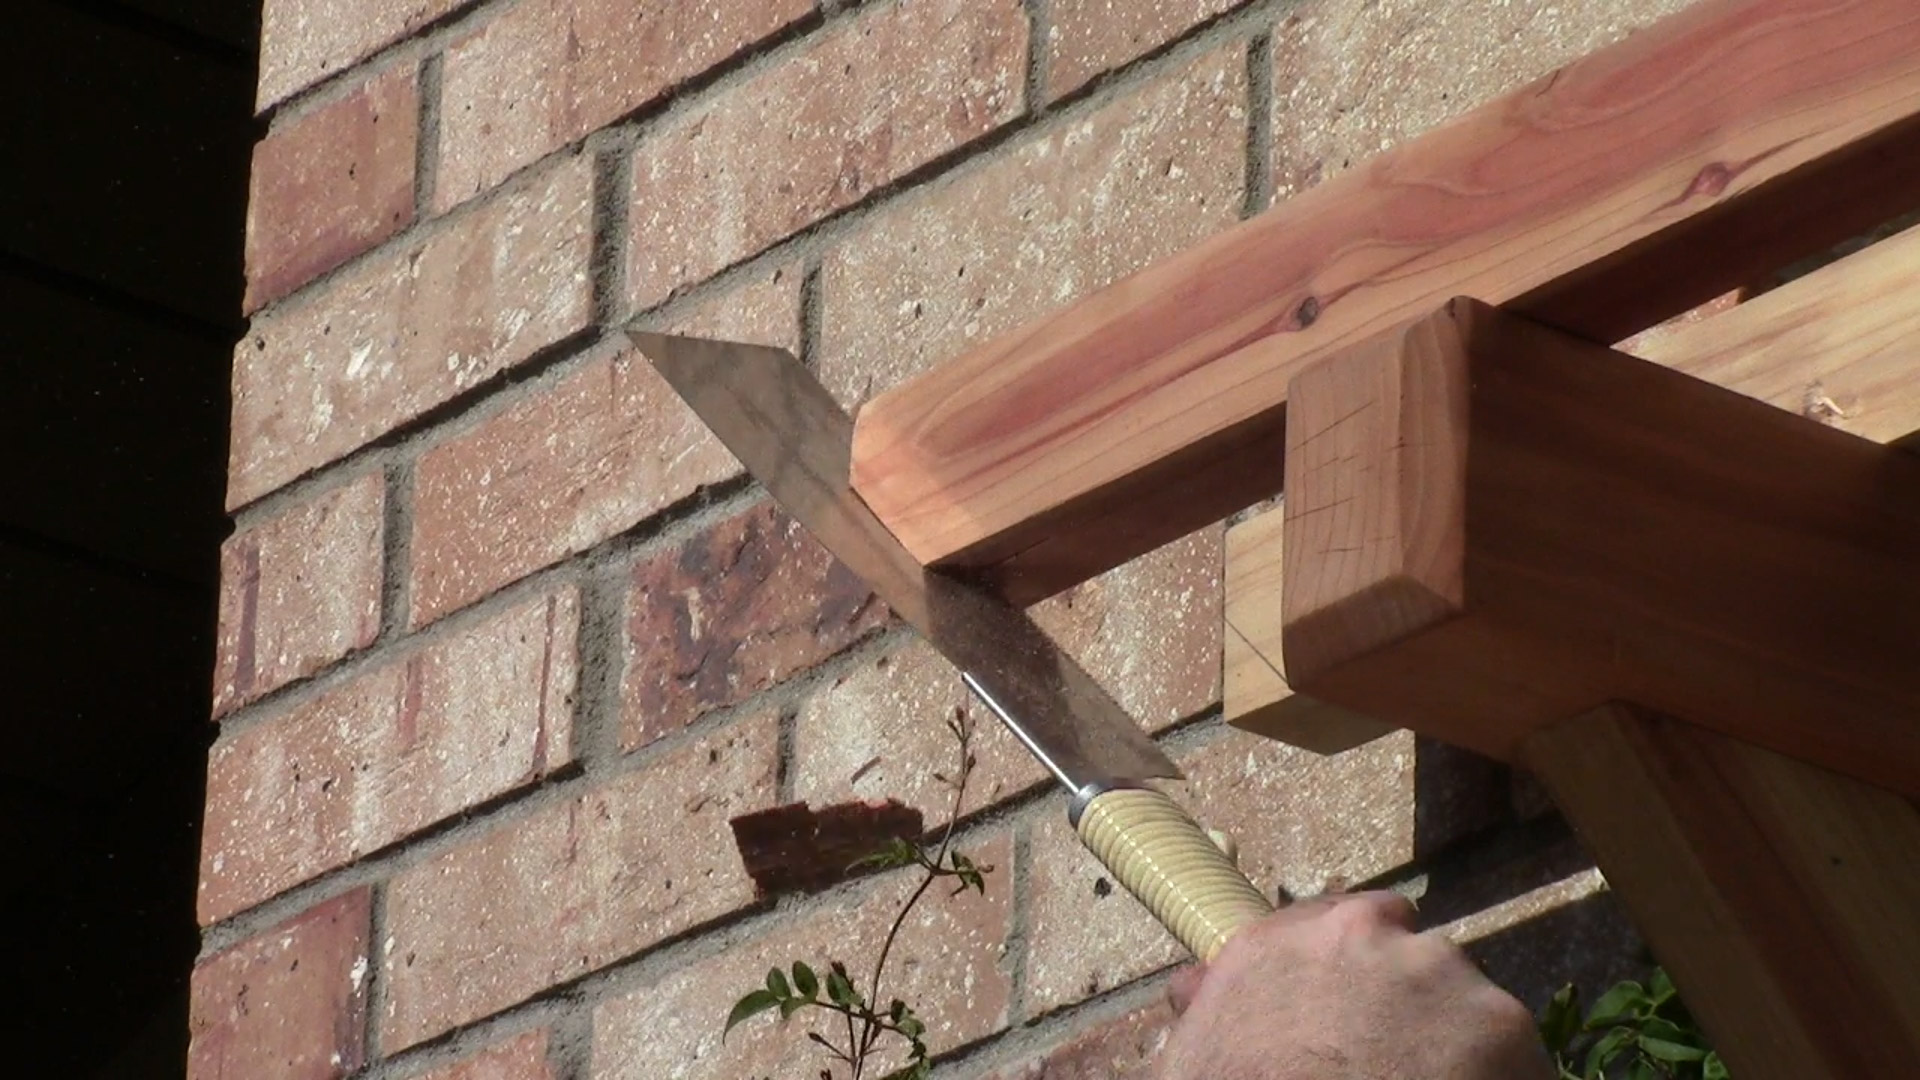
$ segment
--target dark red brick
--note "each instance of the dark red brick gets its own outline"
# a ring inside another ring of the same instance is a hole
[[[645,559],[634,568],[629,603],[622,743],[634,748],[679,728],[711,710],[736,703],[837,652],[881,624],[887,613],[866,584],[824,550],[800,525],[767,503],[716,524],[678,546]]]
[[[200,962],[191,975],[189,1080],[331,1080],[359,1069],[363,1065],[371,895],[363,888],[317,906],[283,924]]]

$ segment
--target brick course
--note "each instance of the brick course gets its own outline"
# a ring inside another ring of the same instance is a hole
[[[239,506],[366,443],[587,325],[590,313],[590,161],[576,157],[414,244],[366,260],[256,319],[235,350],[228,505]]]
[[[1152,1069],[1174,1019],[1171,1006],[1159,1001],[1087,1029],[1047,1051],[991,1073],[986,1080],[1145,1080],[1152,1076]]]
[[[1209,54],[1071,122],[1054,122],[985,162],[888,206],[822,259],[823,321],[819,373],[831,390],[850,406],[975,344],[1009,331],[1239,220],[1245,178],[1246,94],[1244,46],[1236,44]]]
[[[548,1059],[549,1033],[543,1029],[528,1032],[520,1036],[492,1046],[467,1059],[419,1075],[413,1080],[555,1080],[556,1075]]]
[[[277,1080],[332,1080],[358,1070],[365,1059],[364,1037],[367,994],[370,895],[364,888],[322,903],[275,927],[202,961],[192,973],[188,1075],[191,1080],[229,1080],[241,1077],[273,1077]]]
[[[745,81],[730,86],[647,133],[634,150],[629,277],[631,303],[649,308],[680,288],[724,268],[1016,117],[1022,108],[1027,22],[1018,0],[918,0],[872,5]]]
[[[476,804],[538,779],[569,760],[576,670],[577,598],[568,590],[542,595],[328,691],[285,715],[268,719],[218,743],[210,754],[208,780],[210,805],[203,836],[200,912],[203,923],[217,920]]]
[[[1054,99],[1081,89],[1090,79],[1157,49],[1203,21],[1245,4],[1247,0],[1163,0],[1146,4],[1117,3],[1113,0],[1051,0],[1048,10],[1050,25],[1046,51],[1048,95]]]
[[[296,91],[348,67],[378,49],[473,0],[264,0],[262,8],[257,103],[261,110],[278,103]]]
[[[498,183],[513,172],[655,100],[680,83],[810,14],[813,0],[719,0],[690,4],[675,0],[531,0],[508,9],[449,46],[445,59],[439,169],[434,202],[437,210],[447,209]]]
[[[384,479],[376,472],[337,487],[234,535],[223,545],[213,708],[216,717],[322,668],[350,652],[371,644],[379,628],[383,563],[381,544],[384,503]]]
[[[379,1019],[383,1047],[403,1048],[485,1015],[743,906],[752,900],[752,886],[734,853],[727,818],[774,803],[777,735],[771,718],[742,721],[681,747],[648,769],[629,773],[575,797],[545,806],[526,818],[489,830],[395,877],[388,888],[386,940],[379,959],[388,988],[387,1010]]]
[[[416,65],[399,63],[372,77],[349,94],[275,126],[255,148],[246,230],[247,285],[244,307],[248,314],[395,234],[413,220],[419,97]]]

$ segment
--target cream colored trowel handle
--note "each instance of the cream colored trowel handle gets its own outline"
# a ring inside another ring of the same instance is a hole
[[[1080,811],[1075,826],[1084,844],[1200,961],[1211,960],[1236,930],[1275,909],[1212,838],[1172,799],[1160,791],[1142,788],[1115,788],[1092,797]]]

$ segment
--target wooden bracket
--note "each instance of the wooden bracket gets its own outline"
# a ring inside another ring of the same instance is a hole
[[[1912,796],[1920,784],[1920,459],[1469,300],[1457,300],[1407,329],[1303,374],[1294,380],[1286,462],[1284,648],[1295,689],[1507,760],[1537,727],[1625,699]]]

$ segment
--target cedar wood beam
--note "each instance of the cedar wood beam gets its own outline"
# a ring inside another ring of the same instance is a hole
[[[874,511],[922,562],[971,571],[1019,602],[1034,602],[1276,492],[1288,379],[1311,363],[1421,315],[1452,295],[1476,295],[1588,340],[1615,341],[1892,217],[1920,199],[1920,7],[1909,0],[1708,0],[1248,221],[875,399],[856,419],[852,481]]]

